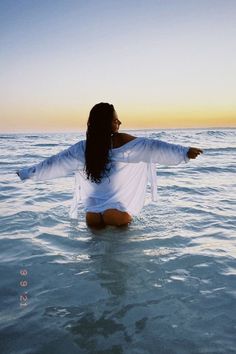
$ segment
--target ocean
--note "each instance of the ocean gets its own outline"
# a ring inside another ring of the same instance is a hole
[[[236,158],[236,129],[188,129],[183,130],[155,130],[129,131],[136,136],[144,136],[172,143],[202,148],[205,152],[195,160],[175,166],[157,166],[158,190],[158,201],[145,205],[142,211],[127,228],[108,227],[103,230],[94,231],[87,228],[83,209],[80,205],[78,220],[70,219],[68,214],[72,198],[74,183],[73,175],[44,182],[21,181],[15,173],[17,169],[37,163],[86,137],[84,133],[26,134],[0,134],[0,163],[1,172],[0,191],[0,247],[1,257],[0,324],[0,354],[109,354],[148,354],[224,354],[236,353]]]

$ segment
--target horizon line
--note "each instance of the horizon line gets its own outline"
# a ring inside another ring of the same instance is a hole
[[[236,129],[236,125],[232,126],[219,126],[199,127],[183,127],[163,128],[136,128],[124,129],[120,129],[120,132],[131,131],[144,131],[157,130],[161,131],[168,130],[208,130],[212,129],[216,130],[225,129]],[[3,135],[7,134],[11,135],[18,134],[57,134],[82,133],[86,133],[86,130],[69,130],[61,131],[63,130],[57,131],[53,131],[47,130],[49,131],[10,131],[0,132],[0,136]]]

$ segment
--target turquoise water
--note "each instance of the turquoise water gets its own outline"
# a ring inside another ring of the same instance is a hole
[[[85,224],[83,208],[79,208],[79,220],[69,219],[68,215],[73,189],[73,176],[42,182],[22,181],[13,173],[18,168],[36,163],[84,138],[84,134],[12,134],[0,136],[1,156],[0,230],[1,234],[0,347],[1,354],[127,353],[180,354],[236,353],[236,261],[235,172],[236,130],[232,129],[204,130],[133,131],[133,135],[151,137],[178,144],[196,146],[204,149],[204,154],[188,163],[172,167],[157,166],[158,184],[158,202],[147,205],[128,228],[107,227],[104,231],[90,231]]]

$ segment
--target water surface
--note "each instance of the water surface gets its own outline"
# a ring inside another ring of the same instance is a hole
[[[79,208],[78,220],[70,219],[68,215],[73,189],[73,176],[42,182],[22,181],[13,173],[16,169],[39,162],[84,138],[84,134],[6,134],[0,136],[1,157],[0,162],[1,173],[0,198],[1,204],[0,223],[1,237],[0,344],[0,354],[128,353],[189,354],[236,353],[236,301],[236,265],[235,174],[236,130],[232,129],[204,130],[132,131],[134,135],[160,139],[172,143],[203,148],[205,152],[198,159],[172,167],[157,166],[158,184],[158,202],[145,205],[141,213],[128,228],[107,227],[104,231],[90,231],[85,224],[83,208]]]

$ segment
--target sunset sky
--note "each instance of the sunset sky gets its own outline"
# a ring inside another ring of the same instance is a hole
[[[1,42],[0,89],[0,105],[1,109],[0,132],[53,131],[72,131],[85,130],[89,112],[93,105],[100,102],[113,103],[122,123],[121,129],[197,127],[232,127],[236,125],[236,0],[64,0],[0,0],[0,38]]]

